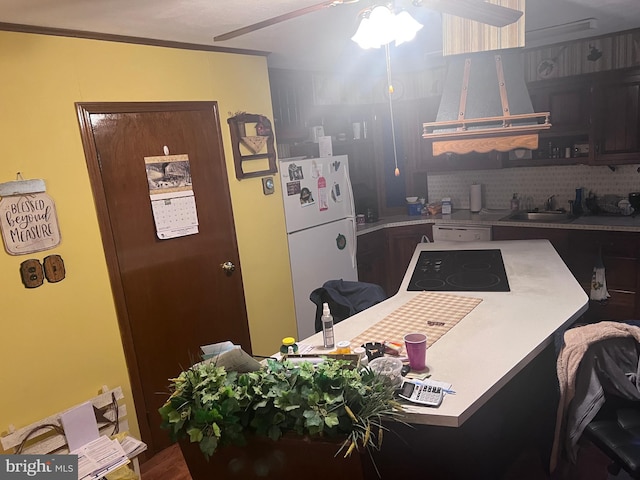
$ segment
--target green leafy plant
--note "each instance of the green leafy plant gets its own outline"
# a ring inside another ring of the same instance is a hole
[[[366,368],[360,369],[349,368],[350,364],[343,360],[328,359],[317,365],[306,362],[295,364],[268,359],[266,366],[255,372],[245,373],[227,372],[224,368],[211,363],[196,364],[171,381],[172,394],[159,411],[163,420],[163,427],[168,428],[174,441],[186,437],[198,444],[207,459],[221,446],[228,444],[245,445],[247,434],[258,434],[276,440],[289,431],[300,435],[341,436],[346,437],[338,452],[344,451],[345,458],[358,448],[381,448],[385,419],[400,419],[402,406],[394,400],[394,388],[386,377],[377,374]]]

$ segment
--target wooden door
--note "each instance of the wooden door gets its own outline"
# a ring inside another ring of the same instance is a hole
[[[117,310],[142,438],[154,453],[170,444],[167,432],[161,429],[158,409],[166,399],[168,380],[199,359],[199,346],[229,339],[251,352],[248,324],[216,102],[183,102],[185,103],[77,104],[85,151]],[[188,154],[199,225],[197,234],[162,240],[156,234],[145,167],[145,157],[164,155],[165,146],[171,154]],[[235,264],[235,272],[225,272],[221,266],[225,261]]]

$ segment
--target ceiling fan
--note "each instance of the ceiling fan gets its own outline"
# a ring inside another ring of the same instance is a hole
[[[498,27],[502,27],[514,23],[522,16],[523,12],[518,10],[479,0],[413,0],[413,6],[429,8],[444,13],[468,19]],[[360,0],[325,0],[323,2],[298,9],[214,37],[214,41],[224,41],[307,14],[327,8],[335,7],[345,4],[352,4]]]

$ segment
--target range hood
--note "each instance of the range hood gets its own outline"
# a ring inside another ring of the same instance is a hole
[[[466,154],[474,152],[485,153],[494,150],[504,152],[516,149],[538,149],[538,132],[551,128],[549,112],[534,113],[524,77],[523,56],[520,52],[500,51],[490,53],[486,52],[450,57],[444,89],[436,121],[423,124],[423,138],[433,140],[433,155],[439,155],[447,153]]]

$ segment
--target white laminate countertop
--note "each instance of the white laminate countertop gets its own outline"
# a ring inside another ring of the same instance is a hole
[[[536,227],[581,230],[618,231],[640,232],[640,215],[630,216],[593,216],[587,215],[576,218],[568,218],[562,221],[547,222],[510,220],[507,218],[512,212],[508,210],[488,210],[484,209],[479,213],[472,213],[468,210],[456,210],[450,215],[419,216],[399,215],[384,217],[376,222],[357,226],[357,235],[361,235],[382,229],[408,225],[433,224],[450,224],[496,226],[516,226],[526,228]]]
[[[398,293],[389,299],[335,325],[336,341],[352,339],[420,293],[406,290],[420,252],[427,250],[501,249],[511,292],[445,292],[451,294],[483,298],[481,303],[427,350],[427,363],[432,379],[451,383],[456,394],[446,396],[441,406],[436,409],[414,405],[408,405],[406,421],[411,423],[457,427],[461,425],[501,388],[552,342],[554,332],[571,324],[587,309],[588,297],[547,240],[523,240],[515,241],[475,242],[471,243],[445,242],[418,245]],[[322,334],[318,333],[301,342],[317,346],[321,350]]]

